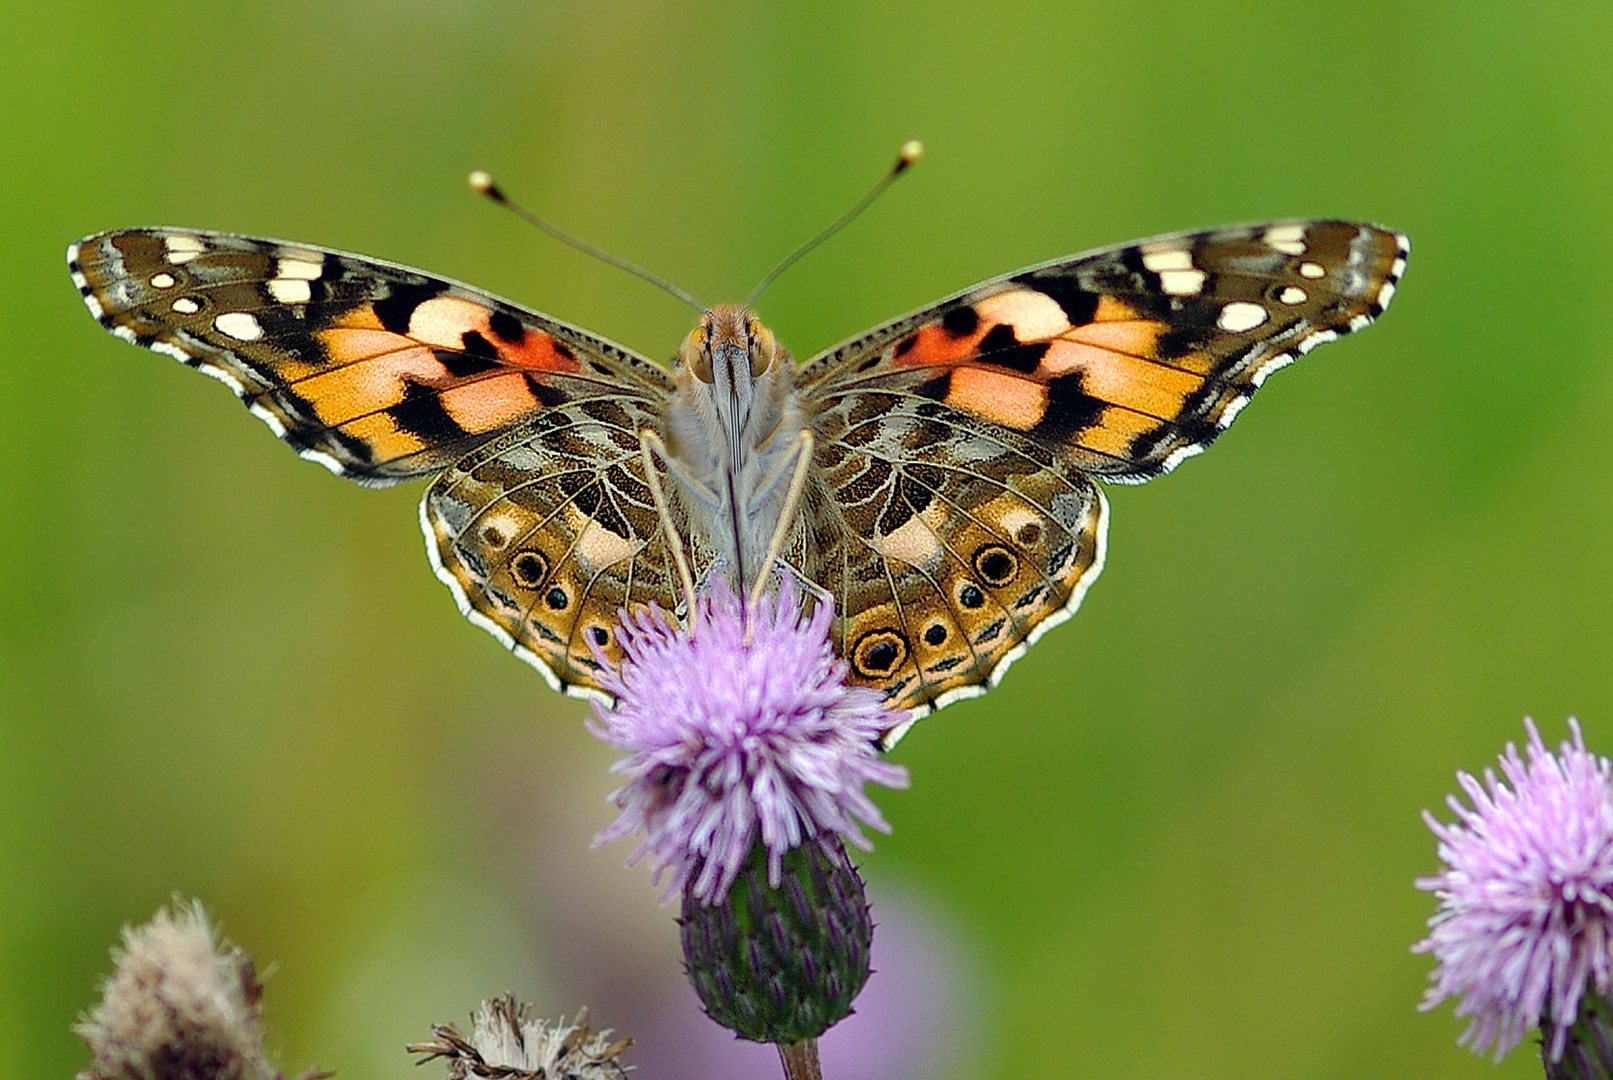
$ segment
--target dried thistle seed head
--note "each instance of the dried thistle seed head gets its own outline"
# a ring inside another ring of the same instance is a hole
[[[632,1044],[631,1038],[612,1039],[610,1029],[592,1032],[586,1007],[569,1023],[562,1017],[552,1024],[531,1018],[531,1007],[507,993],[480,1005],[472,1020],[472,1034],[468,1036],[455,1024],[432,1025],[432,1041],[408,1045],[408,1052],[426,1055],[419,1064],[438,1058],[447,1061],[449,1080],[466,1080],[473,1077],[483,1080],[624,1080],[629,1069],[619,1058]]]
[[[73,1029],[89,1045],[93,1060],[77,1080],[275,1080],[280,1074],[266,1061],[258,1012],[261,989],[253,963],[244,952],[217,937],[199,901],[160,910],[147,925],[122,930],[123,946],[113,950],[114,973],[105,980],[102,999]]]

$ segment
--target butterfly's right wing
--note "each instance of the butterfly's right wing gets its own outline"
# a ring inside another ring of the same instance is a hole
[[[816,554],[807,571],[836,597],[835,645],[850,662],[852,680],[884,690],[893,706],[924,712],[995,685],[1013,661],[1044,632],[1070,616],[1103,566],[1106,504],[1093,479],[1140,484],[1203,450],[1229,425],[1270,373],[1319,345],[1372,323],[1393,297],[1410,248],[1404,235],[1365,223],[1319,220],[1278,222],[1164,236],[1055,260],[980,284],[827,351],[801,371],[797,380],[817,433],[821,487],[811,502]]]

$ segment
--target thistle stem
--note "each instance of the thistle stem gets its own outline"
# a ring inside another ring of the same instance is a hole
[[[784,1070],[786,1080],[822,1080],[822,1075],[816,1038],[809,1038],[793,1043],[776,1043]]]

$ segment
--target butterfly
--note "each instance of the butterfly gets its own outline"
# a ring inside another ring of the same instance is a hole
[[[98,233],[68,248],[69,271],[91,313],[109,332],[217,377],[299,455],[368,486],[433,476],[419,509],[431,563],[464,614],[567,693],[599,699],[599,664],[618,659],[611,631],[620,610],[652,602],[676,611],[691,581],[722,575],[746,587],[777,562],[835,607],[831,639],[855,683],[883,690],[890,705],[918,716],[994,685],[1032,642],[1073,613],[1104,564],[1108,505],[1098,482],[1143,483],[1210,446],[1273,370],[1378,318],[1393,297],[1410,251],[1404,234],[1364,223],[1298,220],[1176,234],[1062,258],[989,280],[832,347],[801,366],[746,306],[710,307],[667,367],[589,332],[459,283],[390,263],[302,244],[185,229],[154,228]]]

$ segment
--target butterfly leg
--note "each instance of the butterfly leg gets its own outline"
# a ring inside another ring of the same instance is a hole
[[[642,457],[646,481],[651,491],[654,503],[682,584],[687,609],[692,615],[695,610],[695,593],[692,575],[684,551],[683,540],[672,517],[655,461],[656,456],[671,468],[671,460],[665,443],[657,433],[649,428],[642,428],[639,433],[640,452]],[[691,617],[689,627],[692,638],[695,624]]]
[[[787,535],[797,516],[812,462],[815,443],[814,434],[809,430],[802,430],[793,442],[788,453],[780,462],[773,476],[764,481],[761,490],[771,489],[782,475],[787,462],[794,456],[794,469],[779,518],[749,597],[750,606],[758,603],[773,568],[777,563]]]

